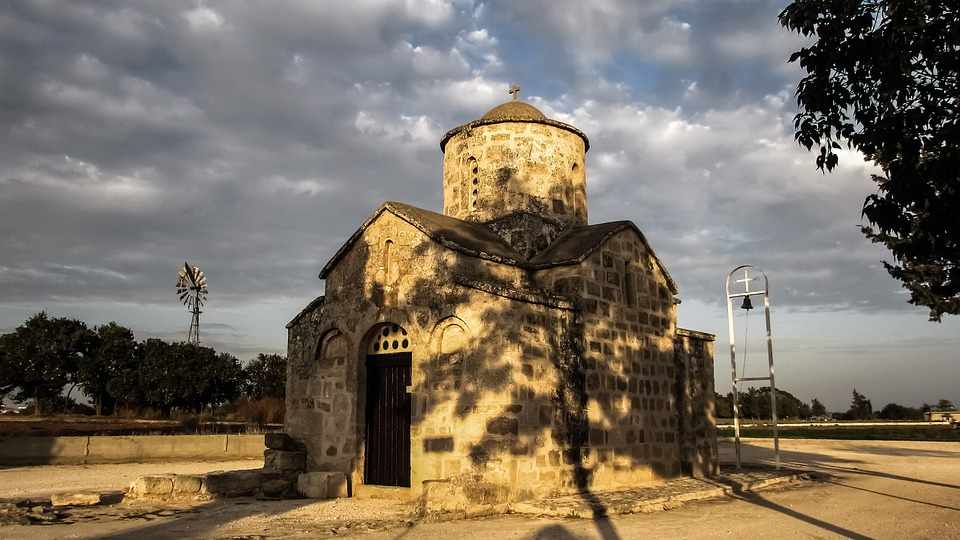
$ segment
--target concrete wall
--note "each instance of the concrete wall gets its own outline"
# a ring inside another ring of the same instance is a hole
[[[217,460],[262,458],[264,450],[264,435],[168,435],[164,436],[85,436],[63,437],[0,437],[0,465],[77,464],[191,460]]]

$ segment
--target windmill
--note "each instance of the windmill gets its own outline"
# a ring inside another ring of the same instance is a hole
[[[181,301],[192,313],[191,323],[188,334],[188,343],[199,344],[199,316],[201,312],[200,308],[206,302],[208,292],[206,278],[203,272],[196,266],[191,267],[187,261],[179,272],[176,286],[178,295]]]

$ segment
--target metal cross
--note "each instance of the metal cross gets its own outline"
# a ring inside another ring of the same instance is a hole
[[[519,96],[520,90],[520,86],[516,84],[511,84],[507,93],[512,95],[514,100],[517,100]]]
[[[737,280],[735,281],[739,283],[743,282],[745,288],[744,292],[749,292],[749,282],[750,282],[757,278],[751,278],[749,275],[749,268],[744,268],[744,279]]]

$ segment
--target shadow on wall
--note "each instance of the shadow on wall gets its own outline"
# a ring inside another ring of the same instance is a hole
[[[523,488],[533,482],[547,483],[579,492],[594,508],[594,514],[606,537],[616,537],[612,526],[605,520],[606,510],[590,491],[598,466],[625,472],[652,464],[645,445],[679,448],[679,441],[644,436],[650,430],[678,430],[677,412],[664,410],[678,390],[668,386],[665,373],[674,373],[672,360],[668,370],[660,364],[659,379],[651,381],[653,363],[673,359],[673,350],[662,347],[669,325],[657,327],[654,343],[635,342],[633,351],[583,351],[586,340],[580,297],[574,290],[567,299],[539,289],[528,271],[448,252],[429,241],[423,241],[411,252],[410,263],[433,265],[414,279],[402,275],[410,269],[396,267],[397,276],[387,286],[365,273],[376,267],[390,279],[390,264],[369,264],[377,257],[366,243],[356,243],[348,266],[345,258],[339,264],[337,282],[350,285],[342,291],[330,286],[329,306],[355,305],[355,313],[344,314],[336,323],[355,336],[367,335],[369,328],[355,328],[357,321],[371,319],[362,313],[380,313],[375,319],[402,325],[411,321],[423,328],[425,336],[437,322],[470,310],[472,322],[468,340],[458,352],[427,352],[434,345],[422,339],[415,344],[423,361],[415,363],[411,431],[422,433],[430,416],[447,414],[452,421],[479,420],[484,423],[481,435],[471,436],[466,456],[450,452],[464,446],[461,432],[422,435],[423,453],[449,453],[450,460],[465,459],[470,496],[480,503],[494,502],[512,496],[524,497]],[[345,386],[357,396],[355,422],[356,438],[364,437],[366,399],[365,343],[353,341],[351,348],[360,352],[352,368],[349,359],[344,367]],[[290,369],[304,379],[317,376],[312,345],[323,336],[309,333],[328,329],[329,313],[316,330],[307,325],[291,331],[291,347],[299,347],[299,365]],[[363,466],[363,440],[351,446],[354,478]],[[510,472],[508,463],[518,459],[537,460],[533,471]],[[509,494],[510,485],[482,480],[500,474],[516,474],[511,483],[520,493]],[[628,433],[626,442],[617,447],[608,441],[608,433]],[[660,476],[677,475],[679,467],[670,465],[653,471]],[[615,367],[603,356],[613,354],[629,359]],[[598,385],[588,410],[588,377]],[[403,320],[388,320],[382,314],[407,312]],[[400,286],[407,292],[404,305],[398,304]],[[663,412],[650,416],[654,400]],[[679,451],[656,464],[679,459]],[[440,231],[439,236],[464,234],[460,231]],[[536,454],[545,445],[555,451]],[[636,416],[644,416],[644,423],[636,425]],[[474,300],[480,296],[487,300],[478,305]]]

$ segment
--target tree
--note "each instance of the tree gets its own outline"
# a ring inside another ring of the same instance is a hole
[[[880,419],[891,420],[918,420],[923,418],[923,414],[921,410],[914,408],[901,405],[894,403],[890,403],[885,405],[878,415]]]
[[[27,320],[12,333],[4,338],[3,350],[9,378],[8,385],[15,385],[18,390],[14,399],[19,402],[34,400],[34,415],[41,415],[45,403],[53,403],[69,382],[76,382],[77,367],[82,360],[90,355],[95,343],[95,336],[83,322],[73,319],[60,318],[50,319],[45,312],[40,312]]]
[[[171,344],[159,339],[153,338],[145,341],[140,345],[139,355],[139,364],[135,371],[135,375],[128,373],[124,379],[127,395],[136,399],[139,407],[152,407],[161,411],[164,416],[168,416],[176,404],[181,393],[180,382],[190,378],[192,374],[180,372],[178,359],[173,355],[175,351]],[[130,385],[136,386],[135,390]]]
[[[253,399],[257,400],[267,397],[273,397],[283,399],[285,395],[286,375],[286,357],[281,355],[260,353],[256,358],[250,361],[244,369],[244,394]]]
[[[1,404],[5,397],[16,389],[14,369],[11,355],[7,353],[7,350],[13,347],[14,333],[0,335],[0,402]]]
[[[207,349],[215,354],[214,360],[207,365],[204,374],[206,385],[196,404],[198,410],[205,406],[218,406],[233,400],[240,396],[244,382],[244,372],[241,362],[235,357],[227,353],[216,353],[211,349]]]
[[[894,258],[894,264],[883,262],[888,272],[910,292],[910,303],[928,308],[930,321],[940,321],[943,314],[960,313],[960,178],[960,6],[953,0],[795,0],[778,15],[781,25],[815,41],[791,55],[789,61],[798,62],[807,74],[798,84],[796,94],[800,111],[795,117],[795,139],[808,149],[819,146],[816,164],[821,171],[831,171],[837,166],[840,143],[857,150],[880,168],[880,174],[871,175],[879,190],[866,198],[861,212],[870,224],[860,228],[869,240],[887,246]]]
[[[955,409],[954,404],[951,400],[945,399],[940,399],[934,409],[941,411],[949,411]]]
[[[92,398],[97,415],[103,414],[105,405],[108,412],[113,410],[116,399],[110,392],[110,383],[121,374],[123,370],[132,368],[136,357],[136,344],[132,331],[114,322],[95,328],[97,339],[91,355],[83,360],[78,367],[78,381],[85,393]]]
[[[827,415],[827,411],[825,406],[816,397],[811,400],[811,415],[815,417],[822,417]]]
[[[732,399],[732,392],[725,395],[720,394],[715,392],[715,416],[718,418],[733,418]]]
[[[854,388],[852,394],[851,406],[847,413],[848,419],[857,420],[865,420],[873,417],[873,411],[871,401],[861,394]]]

